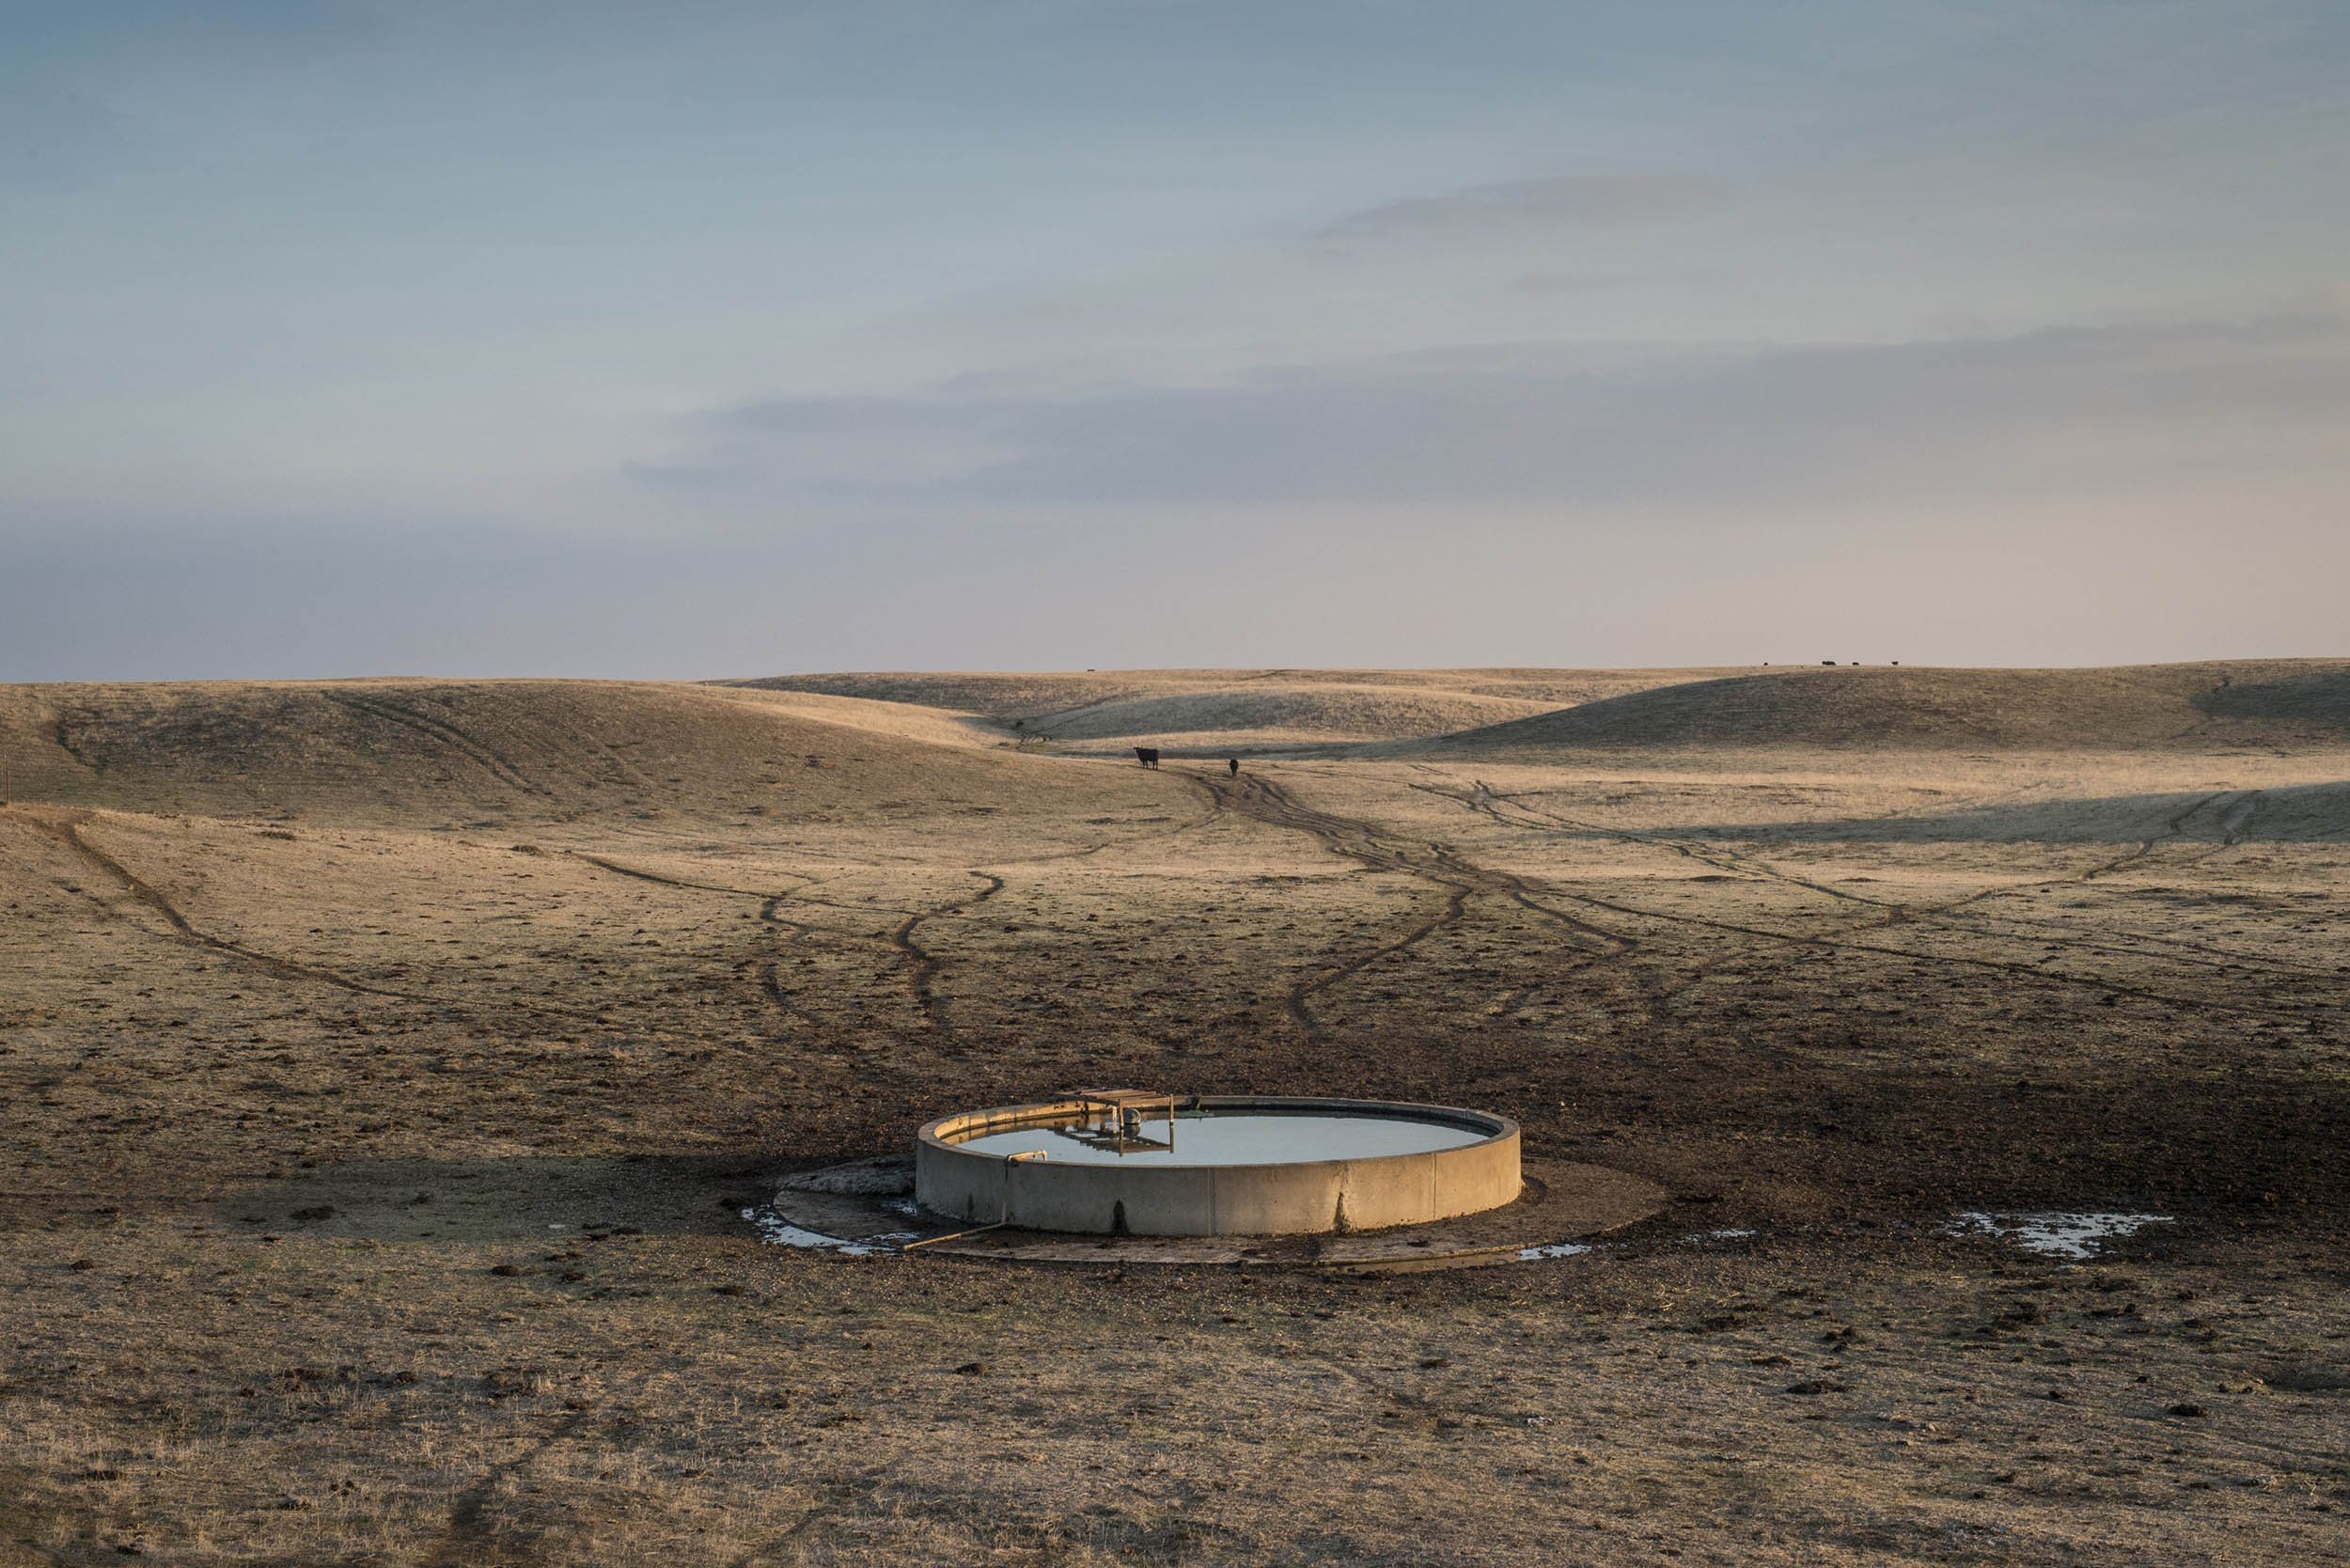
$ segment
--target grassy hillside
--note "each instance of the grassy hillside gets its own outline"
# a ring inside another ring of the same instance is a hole
[[[923,706],[967,714],[1089,751],[1138,743],[1201,751],[1403,740],[1504,723],[1571,705],[1722,673],[1718,671],[1508,669],[1451,670],[1167,670],[1017,674],[852,673],[776,677],[739,683],[753,688],[820,693]]]
[[[2328,661],[2246,662],[2073,669],[2008,670],[1875,666],[1777,670],[1654,687],[1399,747],[1397,754],[1449,759],[1546,753],[1578,748],[1786,747],[1953,749],[1957,750],[2338,745],[2350,739],[2350,663]]]
[[[139,811],[455,823],[606,814],[802,814],[869,807],[900,799],[999,798],[1053,790],[1056,775],[1000,750],[965,722],[914,708],[853,699],[670,683],[375,680],[312,683],[221,682],[0,686],[0,795],[25,802]]]

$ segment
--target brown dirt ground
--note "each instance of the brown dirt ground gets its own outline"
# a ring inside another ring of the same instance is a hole
[[[588,1563],[2318,1562],[2350,1556],[2350,733],[2337,663],[2080,672],[1157,672],[1148,677],[830,677],[799,690],[588,682],[414,682],[0,688],[0,1563]],[[899,1148],[928,1115],[1112,1077],[1199,1091],[1341,1092],[1476,1104],[1519,1119],[1532,1157],[1605,1164],[1665,1185],[1673,1206],[1586,1257],[1430,1275],[854,1259],[764,1246],[738,1215],[794,1168]],[[1148,771],[1104,758],[1120,722],[1040,744],[990,722],[1108,701],[1159,703],[1203,746],[1296,743],[1232,778],[1202,760]],[[2129,1210],[2174,1216],[2076,1266],[1944,1230],[1973,1210]],[[1437,739],[1429,727],[1543,699],[1593,708]]]

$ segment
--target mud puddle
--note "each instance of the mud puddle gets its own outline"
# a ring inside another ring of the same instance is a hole
[[[741,1217],[757,1231],[766,1244],[838,1253],[845,1256],[870,1257],[897,1255],[904,1244],[920,1238],[920,1232],[911,1231],[887,1232],[854,1239],[831,1236],[794,1225],[770,1209],[755,1207],[741,1210]]]
[[[2174,1216],[2149,1213],[2070,1212],[1999,1213],[1964,1210],[1944,1227],[1946,1234],[1990,1238],[2042,1256],[2072,1262],[2087,1261],[2099,1255],[2109,1243],[2124,1239],[2150,1226],[2175,1224]]]

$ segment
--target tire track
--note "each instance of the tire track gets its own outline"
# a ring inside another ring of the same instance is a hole
[[[1406,874],[1445,889],[1445,907],[1398,936],[1315,978],[1291,986],[1283,996],[1283,1010],[1306,1033],[1320,1038],[1324,1027],[1312,1009],[1311,999],[1380,961],[1409,950],[1436,933],[1465,922],[1469,900],[1480,895],[1500,898],[1567,930],[1584,954],[1582,962],[1568,966],[1567,973],[1628,954],[1638,948],[1638,940],[1543,902],[1530,884],[1514,874],[1476,865],[1447,845],[1430,841],[1425,849],[1381,838],[1369,823],[1307,807],[1280,785],[1256,773],[1230,778],[1186,774],[1225,807],[1272,825],[1308,834],[1331,853],[1376,871]],[[1528,987],[1510,994],[1512,999],[1528,995]]]
[[[52,817],[25,808],[0,805],[0,816],[11,816],[35,827],[121,887],[123,891],[164,921],[167,930],[156,935],[236,959],[274,978],[288,981],[321,984],[343,991],[467,1013],[509,1011],[590,1027],[603,1022],[593,1013],[514,997],[487,1003],[372,984],[331,969],[259,950],[196,927],[165,895],[84,837],[81,828],[91,814],[73,810]],[[102,908],[112,907],[95,895],[86,895]]]
[[[618,875],[674,888],[711,892],[745,898],[769,899],[771,895],[763,891],[690,881],[627,866],[599,855],[572,850],[565,850],[558,853]],[[797,879],[804,886],[810,886],[820,879],[801,873],[785,871],[778,874]]]
[[[2074,873],[2004,885],[1935,904],[1907,904],[1854,894],[1785,873],[1728,851],[1718,859],[1665,836],[1607,828],[1528,806],[1477,782],[1475,796],[1418,783],[1410,787],[1455,800],[1508,827],[1586,833],[1668,849],[1709,865],[1872,906],[1883,913],[1822,933],[1772,933],[1779,941],[1890,953],[1909,950],[1841,941],[1843,936],[1904,924],[1949,921],[1951,930],[1998,941],[2000,934],[1950,917],[1956,912],[1990,900],[2053,887],[2089,883],[2150,858],[2163,845],[2182,838],[2190,820],[2232,793],[2221,790],[2196,798],[2164,820],[2161,831],[2139,841],[2127,852]],[[2185,999],[2088,976],[2065,976],[2034,964],[1915,952],[1920,960],[1989,967],[2150,999],[2189,1005]],[[2196,864],[2232,848],[2258,810],[2262,791],[2243,793],[2221,809],[2222,841],[2194,859]],[[2060,933],[2029,939],[2086,951],[2103,951],[2144,958],[2154,955]],[[2282,973],[2326,979],[2322,970],[2301,971],[2223,955],[2224,962]],[[1762,930],[1657,913],[1647,917],[1698,923],[1755,935]],[[1658,1002],[1669,1002],[1712,977],[1702,971],[1659,996]],[[1523,823],[1503,815],[1496,802],[1540,820]],[[1568,895],[1600,906],[1630,911],[1630,907]],[[2175,959],[2220,968],[2221,960]],[[2213,1004],[2258,1014],[2258,1010]]]
[[[599,1413],[595,1407],[584,1406],[564,1415],[521,1452],[490,1466],[474,1484],[454,1496],[441,1531],[417,1559],[418,1568],[468,1568],[491,1560],[508,1560],[500,1549],[495,1528],[485,1521],[486,1511],[503,1482],[525,1470],[556,1447],[573,1439]],[[602,1403],[642,1392],[654,1374],[646,1371],[615,1391],[607,1391]]]
[[[957,1033],[936,984],[946,966],[944,959],[922,943],[919,931],[929,921],[968,913],[1004,891],[1005,879],[993,871],[974,869],[965,871],[986,885],[976,892],[926,910],[874,904],[854,904],[818,898],[809,891],[824,879],[807,878],[802,886],[767,899],[760,910],[760,918],[792,928],[794,941],[815,941],[838,934],[782,915],[780,906],[787,901],[812,902],[859,915],[893,913],[904,917],[884,936],[906,972],[909,993],[929,1027],[944,1041],[952,1041]],[[1113,836],[1085,847],[1004,861],[1003,866],[1031,866],[1083,859],[1126,844],[1176,837],[1212,822],[1226,809],[1212,789],[1210,808],[1201,815],[1162,831]],[[777,959],[765,964],[761,982],[771,998],[814,1025],[814,1018],[789,999],[781,984]],[[608,864],[624,874],[650,875]]]
[[[1109,696],[1086,703],[1036,715],[1012,714],[1035,729],[1041,739],[1051,740],[1051,736],[1044,731],[1048,725],[1063,724],[1082,714],[1135,699],[1144,695],[1133,688],[1122,688]]]
[[[71,719],[64,713],[52,708],[47,711],[52,742],[68,759],[70,763],[95,779],[102,778],[104,771],[102,763],[85,756],[74,744],[71,735]]]
[[[649,871],[581,851],[563,851],[564,855],[611,873],[667,887],[759,900],[758,919],[789,932],[785,944],[814,943],[838,934],[782,914],[781,904],[822,880],[797,871],[779,873],[797,879],[799,886],[774,893],[691,881]],[[767,999],[791,1018],[805,1033],[814,1036],[822,1027],[816,1015],[801,1005],[782,983],[780,953],[763,959],[748,958],[733,966]]]
[[[951,1040],[954,1032],[934,985],[944,962],[916,939],[916,932],[928,920],[966,914],[1000,893],[1005,886],[1004,879],[987,871],[973,870],[965,873],[982,879],[988,886],[971,896],[949,902],[931,911],[912,915],[890,933],[890,940],[909,967],[908,981],[915,1002],[932,1029],[943,1038]]]
[[[2295,1016],[2289,1009],[2223,1001],[2204,996],[2182,997],[2091,976],[2076,976],[2020,962],[1940,953],[1841,939],[1838,935],[1793,933],[1699,917],[1643,909],[1586,894],[1561,892],[1559,896],[1641,919],[1697,927],[1765,939],[1792,946],[1864,952],[1898,957],[1914,962],[1976,968],[2186,1008],[2201,1008],[2256,1017]],[[1668,1000],[1711,976],[1700,974],[1658,1000]]]
[[[2130,851],[2083,870],[1989,888],[1938,904],[1909,904],[1856,893],[1794,875],[1728,848],[1708,855],[1703,848],[1662,835],[1606,827],[1526,805],[1522,798],[1494,792],[1480,781],[1475,781],[1475,796],[1424,785],[1410,786],[1481,810],[1502,825],[1543,831],[1573,831],[1664,848],[1720,870],[1778,882],[1843,901],[1869,904],[1890,913],[1895,919],[1941,914],[1987,900],[2048,887],[2092,881],[2149,857],[2158,846],[2181,837],[2186,821],[2229,792],[2222,791],[2201,796],[2165,821],[2163,832],[2143,839]],[[1493,803],[1498,801],[1539,821],[1518,823],[1501,815]],[[2198,861],[2234,845],[2233,834]]]
[[[2019,916],[1983,916],[1981,920],[2002,920],[2015,929],[2005,933],[1996,929],[1982,930],[1982,934],[2023,942],[2223,971],[2235,970],[2264,974],[2282,980],[2337,981],[2336,971],[2322,965],[2301,964],[2147,933],[2125,933],[2127,944],[2068,935],[2057,921]],[[2173,950],[2149,953],[2148,945]]]
[[[2231,792],[2216,792],[2190,803],[2164,822],[2162,832],[2139,842],[2127,853],[2070,875],[1987,889],[1938,905],[1920,907],[1879,903],[1880,915],[1824,933],[1788,933],[1725,920],[1650,909],[1553,886],[1548,897],[1646,921],[1692,927],[1764,939],[1791,947],[1866,952],[1927,963],[2023,976],[2044,982],[2123,996],[2181,1008],[2202,1008],[2259,1018],[2299,1017],[2294,1007],[2221,1000],[2204,996],[2181,996],[2091,976],[2076,976],[2016,961],[1931,952],[1847,939],[1854,934],[1938,915],[1989,899],[2036,888],[2088,882],[2138,862],[2184,833],[2187,821]],[[1506,799],[1486,790],[1484,801],[1475,801],[1455,792],[1431,790],[1512,828],[1598,833],[1637,839],[1678,851],[1682,846],[1643,836],[1560,820],[1520,822],[1503,816],[1490,802]],[[2224,841],[2196,860],[2225,852],[2256,813],[2259,792],[2251,792],[2224,810],[2223,817],[2239,812]],[[1704,970],[1651,1000],[1659,1007],[1713,976]]]
[[[551,799],[553,792],[528,778],[511,760],[458,727],[422,712],[413,706],[386,698],[328,689],[321,695],[345,709],[427,737],[478,765],[512,789],[528,795]]]
[[[750,961],[747,966],[755,970],[759,988],[769,1000],[793,1019],[811,1036],[821,1027],[815,1015],[797,1002],[792,994],[783,986],[780,973],[781,954],[777,953],[760,961]],[[779,907],[789,891],[763,899],[758,914],[761,921],[787,929],[791,934],[784,939],[787,945],[811,941],[817,927],[780,915]]]
[[[1472,792],[1466,794],[1441,787],[1416,783],[1408,787],[1454,801],[1487,815],[1501,825],[1540,831],[1561,830],[1589,834],[1665,849],[1722,871],[1782,883],[1832,898],[1881,907],[1894,907],[1891,902],[1802,878],[1729,849],[1712,849],[1662,835],[1586,823],[1526,805],[1522,798],[1495,792],[1481,780],[1472,780]],[[1515,822],[1502,815],[1497,802],[1540,820],[1534,823]]]
[[[567,855],[609,872],[666,886],[760,900],[759,919],[788,930],[790,944],[879,940],[895,951],[898,965],[907,971],[909,993],[929,1027],[949,1039],[954,1032],[935,986],[945,962],[921,943],[916,933],[928,921],[970,911],[1004,890],[1003,878],[977,869],[966,872],[987,884],[976,893],[927,909],[849,903],[814,897],[808,891],[823,880],[798,873],[800,886],[773,894],[670,877],[577,851],[565,851]],[[895,914],[903,917],[900,923],[879,937],[853,938],[784,914],[782,905],[795,900],[862,915]],[[796,1001],[781,980],[780,955],[738,965],[738,973],[751,973],[760,993],[812,1032],[820,1027],[818,1018]],[[1073,858],[1099,852],[1105,844],[1066,854],[1035,857],[1039,861]]]
[[[1191,776],[1225,807],[1274,826],[1307,834],[1327,852],[1376,871],[1406,874],[1442,886],[1448,895],[1444,909],[1402,934],[1316,978],[1291,984],[1282,996],[1283,1011],[1308,1038],[1321,1039],[1325,1027],[1310,1005],[1312,998],[1380,960],[1402,953],[1465,917],[1469,886],[1454,878],[1438,874],[1377,839],[1368,824],[1308,808],[1277,784],[1256,773],[1227,780],[1192,773]]]
[[[601,754],[610,768],[613,780],[623,786],[642,792],[654,791],[657,787],[650,776],[598,735],[579,729],[571,732],[579,740]]]
[[[1538,902],[1534,885],[1513,873],[1480,867],[1445,843],[1429,842],[1426,851],[1381,839],[1370,824],[1305,807],[1279,785],[1253,774],[1237,780],[1238,789],[1210,776],[1200,781],[1228,797],[1228,804],[1257,820],[1304,832],[1320,839],[1332,852],[1373,870],[1412,875],[1446,887],[1499,896],[1573,931],[1580,938],[1621,952],[1639,946],[1636,938]]]
[[[320,983],[356,994],[438,1005],[451,1005],[437,997],[369,984],[332,971],[260,951],[197,929],[162,892],[86,838],[80,829],[88,817],[83,813],[51,815],[15,807],[0,807],[0,811],[30,824],[114,883],[165,923],[173,936],[185,944],[236,958],[279,979]]]
[[[937,983],[946,966],[944,959],[921,942],[920,929],[930,921],[969,913],[1005,890],[1005,879],[990,870],[972,869],[965,872],[986,884],[973,894],[927,909],[892,908],[885,905],[855,905],[815,898],[807,891],[819,884],[816,878],[770,901],[762,909],[762,918],[797,926],[801,940],[812,938],[818,930],[781,917],[778,906],[786,900],[801,900],[860,914],[895,913],[904,917],[885,937],[907,976],[908,989],[928,1027],[943,1042],[952,1043],[957,1033]],[[999,862],[1004,867],[1041,865],[1084,859],[1126,844],[1176,837],[1214,821],[1226,808],[1211,788],[1209,810],[1166,830],[1111,836],[1093,845]],[[776,965],[771,962],[765,975],[772,996],[783,1002]]]
[[[1294,1023],[1310,1035],[1319,1037],[1324,1028],[1308,1006],[1311,998],[1355,975],[1380,960],[1404,952],[1436,932],[1460,922],[1465,915],[1468,888],[1451,887],[1444,910],[1412,929],[1400,938],[1367,952],[1311,981],[1291,986],[1283,997],[1284,1009]]]
[[[2088,883],[2150,858],[2160,845],[2183,837],[2188,820],[2230,792],[2222,791],[2204,795],[2164,821],[2162,832],[2141,840],[2133,850],[2076,874],[2020,883],[1986,890],[1941,904],[1926,906],[1919,912],[1933,917],[1997,898],[2054,886]],[[2233,846],[2236,839],[2225,829],[2223,810],[2223,842],[2187,863],[2196,865]]]

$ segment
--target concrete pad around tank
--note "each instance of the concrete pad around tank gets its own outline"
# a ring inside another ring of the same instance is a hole
[[[1605,1167],[1533,1160],[1525,1166],[1522,1195],[1505,1207],[1425,1224],[1355,1234],[1275,1237],[1210,1237],[1116,1236],[996,1230],[941,1243],[913,1255],[1029,1262],[1182,1265],[1300,1266],[1374,1270],[1461,1267],[1514,1261],[1522,1248],[1591,1240],[1654,1216],[1670,1204],[1670,1194],[1653,1182]],[[787,1188],[775,1195],[778,1216],[811,1231],[852,1238],[909,1230],[905,1215],[869,1199],[864,1212],[850,1211],[855,1200]],[[946,1233],[934,1222],[930,1234]]]

